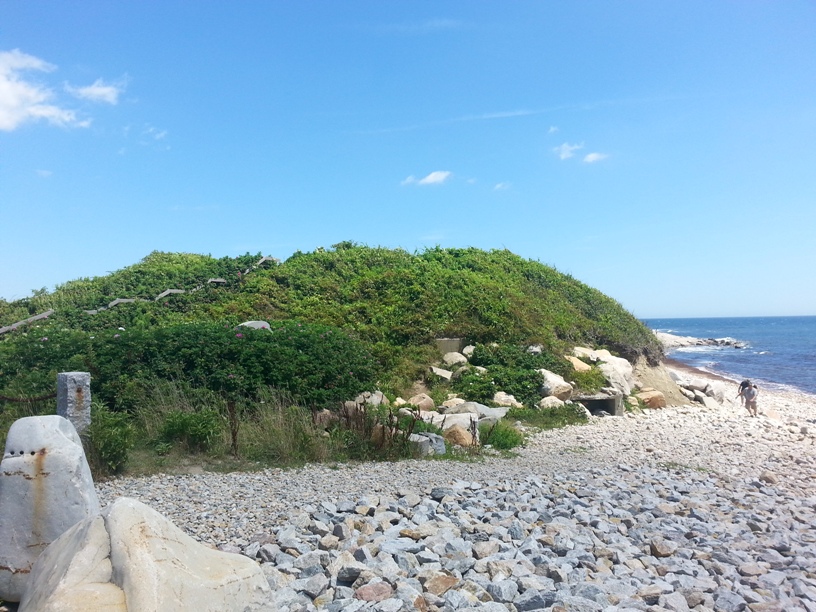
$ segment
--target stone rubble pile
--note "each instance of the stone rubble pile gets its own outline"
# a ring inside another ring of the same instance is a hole
[[[259,561],[273,589],[271,607],[277,610],[394,610],[584,610],[717,610],[816,610],[815,499],[797,500],[775,489],[771,474],[752,482],[744,492],[724,486],[705,472],[656,470],[622,464],[577,475],[468,482],[459,480],[447,487],[433,487],[426,496],[409,491],[310,504],[291,514],[288,523],[252,539],[242,553]]]

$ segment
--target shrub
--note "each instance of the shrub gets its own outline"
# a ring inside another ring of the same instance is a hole
[[[287,392],[298,402],[310,408],[331,407],[373,385],[375,380],[375,363],[363,345],[335,328],[291,322],[277,322],[271,331],[232,327],[224,324],[200,323],[147,330],[130,330],[112,334],[98,343],[96,360],[98,389],[104,398],[116,401],[124,387],[133,380],[149,377],[184,380],[193,386],[210,389],[227,398],[253,397],[257,390],[269,386]]]
[[[527,405],[535,405],[540,398],[540,389],[542,382],[541,376],[536,370],[499,366],[494,365],[487,368],[487,373],[480,373],[473,369],[469,370],[459,378],[453,382],[452,388],[463,395],[470,401],[489,402],[497,391],[503,391],[512,395],[519,401]]]
[[[241,426],[242,433],[240,447],[241,455],[251,460],[284,465],[295,465],[307,462],[328,460],[332,454],[331,441],[323,435],[323,431],[314,423],[311,411],[291,403],[291,399],[283,395],[269,391],[264,394],[265,399],[264,404],[244,413],[251,413],[251,417],[244,420]]]
[[[598,368],[593,366],[591,370],[582,372],[576,371],[572,372],[567,378],[574,383],[577,390],[589,393],[595,393],[608,384],[605,377]]]
[[[205,409],[195,412],[187,412],[179,410],[174,410],[167,413],[161,431],[161,441],[166,442],[181,442],[191,451],[201,452],[209,450],[221,433],[223,420],[217,411],[210,409]]]
[[[507,419],[518,420],[527,425],[545,429],[554,429],[577,424],[586,424],[587,418],[583,406],[577,403],[566,403],[561,406],[547,409],[513,408],[509,410],[505,417]]]
[[[508,450],[524,444],[524,434],[515,427],[504,420],[500,420],[492,425],[484,424],[479,427],[481,445],[490,445],[494,448],[500,450]]]
[[[87,430],[87,440],[89,448],[89,456],[91,467],[100,475],[120,473],[126,467],[129,452],[134,443],[134,429],[127,414],[110,411],[106,405],[93,401],[91,410],[92,420]]]

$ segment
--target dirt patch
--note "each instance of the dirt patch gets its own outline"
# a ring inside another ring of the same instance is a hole
[[[634,374],[640,382],[641,388],[651,387],[663,393],[667,404],[676,406],[685,405],[690,403],[689,399],[685,397],[678,386],[671,377],[666,366],[668,361],[657,366],[649,366],[645,359],[640,358],[634,367]],[[673,369],[674,364],[670,364]]]

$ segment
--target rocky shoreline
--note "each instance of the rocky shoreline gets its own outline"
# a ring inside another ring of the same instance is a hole
[[[118,479],[97,484],[102,504],[124,495],[142,500],[202,543],[249,556],[260,562],[272,589],[269,610],[513,610],[592,611],[613,610],[816,611],[816,396],[793,392],[761,392],[759,419],[729,402],[718,411],[696,404],[613,417],[593,417],[588,425],[536,433],[515,458],[490,457],[469,462],[421,460],[392,463],[309,466],[292,470],[269,469],[253,473],[189,475]]]

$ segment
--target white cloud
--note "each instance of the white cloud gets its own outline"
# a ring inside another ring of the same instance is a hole
[[[125,83],[121,82],[116,84],[107,84],[101,79],[97,79],[93,84],[83,87],[75,87],[65,84],[66,91],[75,97],[95,102],[102,102],[114,105],[118,104],[118,97],[124,91]]]
[[[566,142],[552,150],[556,152],[561,160],[565,160],[570,158],[574,156],[576,150],[580,150],[584,145],[583,143],[579,144],[570,144]]]
[[[548,130],[548,134],[553,134],[558,132],[559,130],[560,129],[556,126],[550,126]]]
[[[506,182],[500,182],[495,185],[493,189],[496,191],[506,190],[510,189],[511,185],[510,183]]]
[[[433,171],[423,178],[418,179],[412,175],[409,176],[400,183],[404,186],[413,184],[424,185],[442,184],[443,183],[452,176],[452,172],[448,171]]]
[[[55,104],[49,103],[54,97],[53,90],[39,83],[22,79],[22,73],[26,71],[49,72],[56,70],[55,66],[39,58],[24,53],[17,49],[0,52],[0,130],[11,131],[28,121],[45,120],[53,124],[61,126],[86,127],[90,125],[90,120],[80,120],[73,110],[62,108]]]
[[[37,175],[41,177],[42,178],[48,178],[53,175],[52,171],[43,169],[39,169],[37,170],[36,171]]]
[[[593,163],[601,161],[610,157],[606,154],[594,152],[586,155],[582,160],[586,163]]]
[[[425,177],[419,180],[417,184],[422,185],[441,184],[443,183],[453,174],[449,171],[433,171]]]

